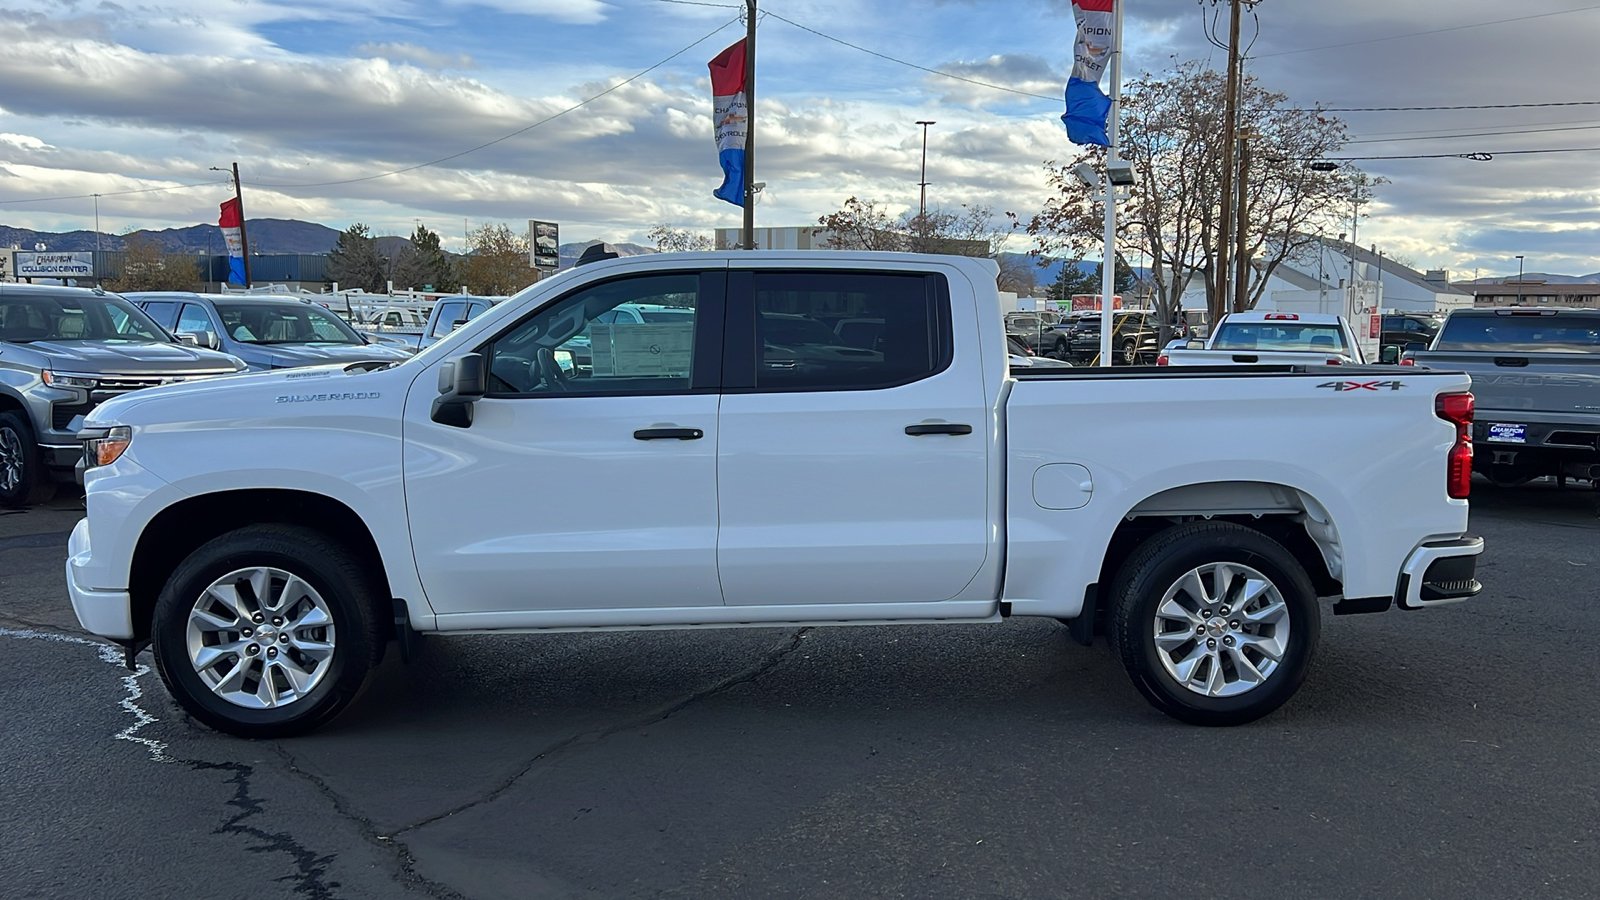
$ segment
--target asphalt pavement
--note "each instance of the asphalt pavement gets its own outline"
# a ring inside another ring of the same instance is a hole
[[[76,628],[61,580],[66,536],[82,508],[71,498],[0,518],[0,897],[30,897],[975,898],[1198,896],[1475,898],[1592,897],[1600,893],[1600,697],[1591,648],[1600,601],[1600,523],[1596,492],[1539,484],[1504,490],[1477,483],[1472,528],[1489,542],[1478,572],[1488,589],[1469,603],[1437,610],[1324,619],[1322,646],[1304,688],[1283,710],[1247,727],[1208,730],[1179,725],[1144,704],[1104,645],[1078,647],[1057,622],[1019,619],[1001,625],[621,633],[430,640],[423,661],[403,666],[392,652],[355,705],[327,729],[296,740],[252,742],[223,737],[189,721],[168,698],[145,654],[137,672]]]

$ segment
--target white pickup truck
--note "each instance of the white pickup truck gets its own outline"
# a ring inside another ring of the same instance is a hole
[[[1334,314],[1269,311],[1231,313],[1223,318],[1206,341],[1193,340],[1163,350],[1156,363],[1162,366],[1238,365],[1355,365],[1364,362],[1359,341],[1343,317]]]
[[[1397,374],[1315,367],[1235,370],[1011,369],[992,261],[922,255],[779,252],[658,254],[597,262],[537,283],[404,362],[263,373],[141,391],[98,406],[85,425],[87,516],[72,533],[65,575],[81,624],[135,654],[149,642],[168,689],[200,722],[240,736],[276,736],[314,729],[347,705],[391,639],[409,656],[419,634],[908,623],[998,623],[1013,615],[1060,618],[1084,644],[1105,632],[1140,691],[1162,711],[1187,722],[1220,726],[1250,721],[1284,704],[1307,674],[1326,597],[1336,613],[1428,608],[1473,596],[1481,539],[1467,536],[1471,404],[1467,376],[1410,369]],[[836,346],[807,336],[846,318],[883,320],[871,347]],[[657,304],[694,312],[665,322],[602,321],[621,304]],[[570,369],[556,355],[582,343],[592,364]]]

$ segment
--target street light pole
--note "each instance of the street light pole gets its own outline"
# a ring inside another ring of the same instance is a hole
[[[96,239],[96,252],[92,269],[95,276],[95,283],[98,287],[101,282],[100,272],[101,254],[101,230],[98,206],[99,193],[93,194],[94,200],[95,229]]]
[[[1524,269],[1524,255],[1516,255],[1519,262],[1519,271],[1517,293],[1517,297],[1515,305],[1520,306],[1522,302],[1522,292]]]
[[[922,144],[921,175],[919,183],[920,190],[919,209],[919,224],[925,224],[926,208],[926,188],[929,184],[926,179],[927,141],[928,127],[937,123],[931,120],[920,120],[915,123],[922,126]]]

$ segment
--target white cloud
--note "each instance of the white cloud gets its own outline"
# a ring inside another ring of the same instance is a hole
[[[396,62],[409,62],[428,69],[438,70],[449,69],[472,69],[477,65],[469,54],[442,54],[410,43],[364,43],[355,48],[355,55],[366,58],[381,58]]]

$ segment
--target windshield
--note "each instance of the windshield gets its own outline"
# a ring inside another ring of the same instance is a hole
[[[248,302],[215,302],[223,326],[229,337],[240,342],[259,345],[303,343],[364,344],[363,339],[337,316],[322,307],[311,304],[290,302],[280,303],[252,301]]]
[[[693,310],[684,309],[682,310],[648,310],[640,311],[640,315],[645,323],[677,323],[687,321],[695,314]]]
[[[1600,353],[1600,314],[1578,315],[1525,315],[1455,316],[1448,320],[1435,345],[1436,350]]]
[[[835,345],[840,342],[834,332],[818,320],[802,317],[788,317],[772,314],[761,315],[759,325],[767,342],[783,346],[816,345]]]
[[[1218,331],[1210,349],[1223,350],[1266,350],[1347,353],[1348,349],[1341,328],[1332,324],[1303,324],[1280,322],[1225,322]]]
[[[141,310],[128,301],[114,294],[97,295],[85,293],[44,296],[8,295],[0,298],[0,341],[23,343],[41,341],[85,340],[115,342],[171,342],[169,336]]]

